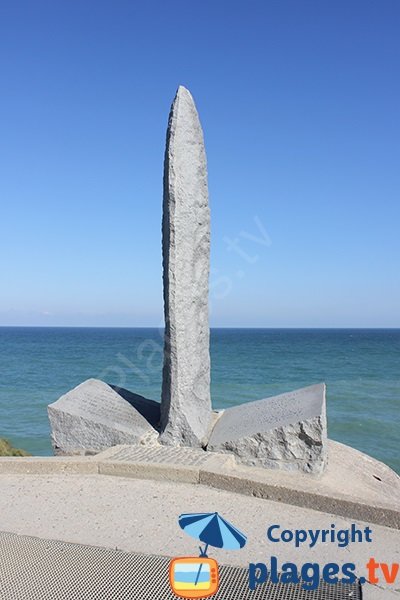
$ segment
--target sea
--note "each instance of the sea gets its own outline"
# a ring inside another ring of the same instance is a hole
[[[210,348],[211,356],[211,391],[213,407],[219,409],[271,396],[320,382],[327,383],[328,436],[333,439],[354,447],[384,462],[400,474],[400,329],[215,329],[211,330]],[[156,400],[160,400],[163,352],[163,331],[155,328],[76,328],[0,327],[0,436],[9,439],[14,446],[23,448],[33,455],[52,455],[46,406],[89,377],[98,378]]]

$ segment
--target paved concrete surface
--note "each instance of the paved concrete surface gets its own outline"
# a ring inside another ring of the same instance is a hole
[[[400,478],[384,464],[347,446],[330,441],[329,465],[322,477],[250,467],[236,464],[234,456],[188,448],[175,448],[158,445],[117,446],[92,457],[52,457],[0,458],[0,474],[42,474],[69,473],[114,475],[157,480],[203,484],[211,487],[277,501],[400,529]]]
[[[171,556],[197,554],[198,543],[181,531],[177,523],[178,515],[185,512],[219,512],[248,536],[248,543],[241,551],[231,552],[215,549],[212,554],[222,564],[247,566],[249,562],[268,562],[271,555],[277,556],[279,563],[291,561],[299,565],[309,561],[324,564],[328,562],[355,562],[359,577],[366,573],[365,565],[372,555],[378,562],[400,563],[400,531],[336,516],[326,513],[192,484],[98,475],[57,474],[49,475],[33,475],[2,474],[0,478],[0,530],[52,539],[139,552]],[[360,530],[369,525],[372,530],[372,543],[356,543],[342,549],[333,543],[317,543],[313,549],[305,546],[297,550],[292,543],[270,542],[266,539],[266,528],[272,524],[278,524],[285,529],[329,529],[333,522],[337,529],[348,529],[354,521]],[[400,576],[392,587],[382,582],[379,587],[364,585],[364,599],[375,600],[400,598]]]
[[[0,458],[0,530],[70,542],[167,556],[197,553],[197,544],[178,528],[177,517],[183,512],[219,511],[250,537],[245,549],[236,554],[215,550],[214,555],[221,563],[242,566],[252,562],[269,562],[271,555],[277,556],[279,563],[293,561],[300,566],[306,562],[355,562],[360,577],[366,572],[365,565],[371,557],[391,565],[399,562],[400,542],[400,478],[385,465],[349,447],[330,441],[330,458],[328,468],[321,478],[237,465],[232,456],[186,448],[170,448],[158,445],[117,446],[92,457],[62,457]],[[372,543],[357,543],[342,549],[332,543],[318,543],[311,549],[304,544],[299,550],[289,543],[266,541],[266,528],[275,522],[286,529],[329,529],[333,522],[337,529],[346,529],[354,522],[361,530],[368,524],[373,532]],[[364,599],[369,600],[393,600],[400,597],[400,574],[396,583],[390,587],[380,581],[379,586],[364,585]]]

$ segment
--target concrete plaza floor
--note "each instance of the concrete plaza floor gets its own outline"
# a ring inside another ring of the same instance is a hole
[[[201,485],[130,477],[119,477],[95,474],[26,474],[4,473],[0,475],[0,530],[15,533],[128,551],[169,556],[197,555],[198,543],[183,532],[178,525],[178,517],[181,513],[218,511],[248,536],[248,542],[242,550],[234,552],[213,549],[212,554],[221,564],[247,566],[251,562],[269,562],[271,556],[276,556],[280,564],[290,561],[300,566],[306,562],[317,562],[322,565],[329,562],[352,562],[356,564],[358,576],[366,575],[366,564],[372,556],[379,562],[400,563],[400,530],[390,528],[284,503],[253,497]],[[336,530],[349,528],[353,522],[360,529],[370,526],[372,542],[354,543],[342,549],[332,542],[318,543],[311,549],[304,543],[301,548],[295,548],[293,543],[267,541],[266,528],[272,524],[278,524],[283,529],[328,529],[335,523]],[[400,576],[396,585],[387,585],[383,580],[376,586],[364,585],[364,598],[375,600],[400,598]]]

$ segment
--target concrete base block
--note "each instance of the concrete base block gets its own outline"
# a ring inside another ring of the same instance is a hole
[[[66,394],[54,403],[48,406],[48,413],[51,425],[53,446],[55,455],[86,455],[95,454],[109,447],[119,444],[151,444],[156,443],[158,433],[156,429],[159,420],[160,408],[159,404],[123,389],[115,388],[95,379],[89,379]]]
[[[316,384],[302,389],[263,400],[247,403],[227,409],[218,420],[211,434],[207,449],[212,451],[233,453],[238,461],[250,466],[279,469],[287,471],[298,471],[306,473],[320,474],[324,471],[327,461],[327,438],[325,384]]]

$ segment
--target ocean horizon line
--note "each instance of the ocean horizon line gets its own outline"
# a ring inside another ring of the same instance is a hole
[[[217,326],[210,326],[210,330],[219,330],[223,329],[228,330],[291,330],[306,331],[310,330],[321,331],[344,331],[348,330],[371,331],[395,331],[400,330],[400,326],[340,326],[338,327],[326,326],[315,327],[309,326]],[[141,326],[97,325],[0,325],[0,329],[93,329],[142,329],[163,330],[164,326],[147,325]]]

